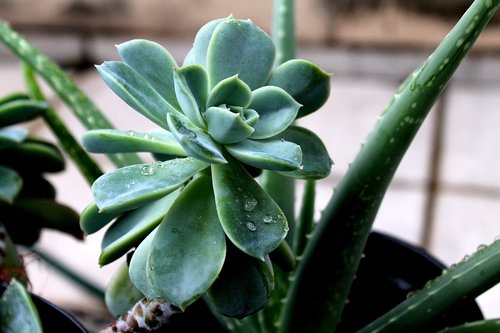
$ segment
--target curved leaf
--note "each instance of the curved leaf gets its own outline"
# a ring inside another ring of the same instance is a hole
[[[215,202],[212,189],[210,177],[202,176],[190,182],[181,193],[159,227],[151,246],[147,263],[147,275],[155,290],[169,302],[183,309],[202,295],[212,284],[218,275],[224,262],[226,251],[225,237],[217,216]]]
[[[302,154],[300,145],[284,140],[274,140],[270,139],[262,140],[253,140],[249,139],[242,142],[225,146],[228,152],[242,162],[251,166],[262,169],[286,171],[299,169],[302,162]]]
[[[138,245],[143,238],[159,225],[170,208],[180,191],[174,191],[168,195],[151,203],[136,209],[118,218],[106,231],[102,239],[101,247],[102,251],[99,257],[99,264],[102,266],[110,263],[128,252],[134,246]]]
[[[271,86],[266,86],[253,91],[252,101],[249,106],[250,109],[256,110],[259,115],[259,119],[254,126],[255,131],[250,137],[254,139],[266,139],[278,134],[292,124],[296,117],[300,106],[287,92],[280,88]]]
[[[211,163],[226,163],[226,162],[216,142],[207,134],[202,130],[194,125],[188,118],[181,114],[168,114],[167,118],[170,129],[179,143],[189,155],[206,162]]]
[[[321,107],[328,99],[330,92],[330,84],[331,74],[327,73],[313,63],[302,59],[293,59],[282,64],[273,70],[267,85],[281,87],[299,103],[302,105],[298,113],[297,118],[302,117],[315,111]]]
[[[146,133],[137,132],[132,130],[129,131],[110,129],[89,130],[83,135],[82,140],[83,145],[87,151],[95,153],[139,152],[147,152],[172,155],[175,156],[187,156],[187,155],[171,133],[165,130]]]
[[[247,124],[241,114],[233,112],[232,110],[222,107],[209,107],[205,114],[207,121],[208,131],[214,140],[223,144],[228,144],[240,142],[249,137],[254,131],[253,127]]]
[[[25,171],[32,174],[35,170],[38,172],[59,172],[64,170],[65,166],[65,161],[61,152],[55,145],[44,141],[32,139],[26,139],[26,140],[17,145],[4,149],[0,155],[0,164],[14,169],[20,172]]]
[[[143,115],[161,127],[167,129],[166,117],[167,113],[174,113],[179,112],[170,104],[137,72],[125,63],[117,61],[110,61],[96,67],[103,80],[118,96],[130,106]]]
[[[251,100],[252,96],[251,90],[245,82],[239,79],[238,75],[234,75],[230,77],[223,80],[216,84],[212,90],[208,99],[208,106],[215,106],[223,104],[230,106],[238,106],[244,108],[248,106]]]
[[[19,123],[33,119],[47,111],[48,106],[46,102],[37,101],[33,100],[27,100],[22,99],[18,100],[15,100],[2,105],[0,105],[0,127],[3,127]]]
[[[23,184],[22,178],[20,177],[18,173],[11,169],[0,165],[0,202],[12,203],[21,189]]]
[[[177,63],[170,53],[158,43],[152,41],[141,39],[134,39],[117,45],[118,52],[121,58],[124,62],[138,73],[168,102],[173,106],[177,108],[179,107],[174,90],[173,75],[172,76],[173,68],[177,67]]]
[[[7,147],[13,146],[25,140],[28,135],[28,130],[24,128],[7,128],[3,129],[0,129],[0,149],[9,148]]]
[[[208,93],[208,79],[207,74],[204,68],[198,65],[189,65],[174,70],[174,83],[177,99],[184,114],[196,125],[201,128],[205,128],[205,122],[201,114],[201,112],[205,110]]]
[[[30,95],[27,94],[23,92],[14,92],[0,97],[0,105],[3,105],[10,102],[17,100],[27,100],[31,99]]]
[[[127,262],[123,261],[118,267],[112,276],[107,286],[105,294],[105,303],[107,308],[113,316],[118,317],[129,310],[140,300],[145,296],[134,286],[130,280]]]
[[[115,213],[100,213],[98,206],[93,202],[84,209],[80,215],[80,227],[83,232],[88,235],[97,232],[109,223],[119,215]]]
[[[136,288],[141,291],[142,294],[149,298],[154,298],[158,296],[158,293],[154,290],[152,285],[147,277],[147,262],[151,244],[158,229],[157,227],[142,241],[134,252],[130,261],[129,268],[129,276],[131,281]]]
[[[277,136],[277,137],[297,144],[302,148],[302,163],[300,168],[296,170],[287,172],[280,172],[285,176],[303,179],[319,179],[327,177],[330,174],[333,163],[324,144],[317,135],[308,129],[296,126],[292,126]]]
[[[252,314],[262,309],[268,302],[274,289],[274,275],[272,265],[267,255],[264,262],[246,255],[234,248],[229,248],[226,261],[219,277],[214,283],[208,291],[206,295],[208,300],[216,311],[226,316],[240,319]]]
[[[226,18],[213,20],[207,23],[198,31],[195,37],[192,49],[188,53],[184,59],[183,66],[191,64],[197,64],[206,67],[207,52],[212,35],[215,29]]]
[[[0,330],[5,333],[17,333],[22,332],[39,333],[43,332],[41,321],[37,310],[28,292],[25,287],[14,279],[11,282],[4,292],[0,300]]]
[[[175,159],[159,163],[133,165],[121,168],[110,172],[97,179],[92,186],[92,191],[94,195],[94,199],[101,212],[112,213],[117,213],[132,209],[162,197],[170,193],[180,186],[195,174],[207,167],[207,163],[189,157],[182,159]]]
[[[277,248],[286,235],[288,230],[287,221],[284,214],[279,207],[273,200],[248,173],[239,162],[231,158],[229,163],[212,165],[212,179],[218,215],[222,226],[229,239],[242,251],[256,258],[263,260],[268,253]]]
[[[253,90],[264,85],[268,81],[274,61],[275,55],[275,50],[274,45],[270,37],[262,30],[256,26],[250,21],[237,20],[232,18],[228,18],[219,23],[214,30],[208,47],[206,59],[206,65],[210,81],[210,86],[213,87],[221,81],[236,74]]]

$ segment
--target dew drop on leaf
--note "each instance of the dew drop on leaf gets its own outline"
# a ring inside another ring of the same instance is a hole
[[[245,211],[252,211],[257,205],[258,201],[254,198],[249,198],[245,200],[244,207],[243,207]]]
[[[146,165],[141,168],[141,174],[145,176],[150,176],[154,174],[154,170],[152,166],[150,165]]]
[[[267,223],[268,224],[272,222],[273,220],[272,216],[270,214],[266,214],[263,218],[264,223]]]
[[[248,229],[248,230],[252,231],[256,231],[257,227],[256,226],[253,222],[249,221],[247,223],[246,221],[246,226]]]

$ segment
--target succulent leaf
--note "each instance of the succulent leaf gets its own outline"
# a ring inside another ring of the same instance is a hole
[[[143,115],[158,125],[163,128],[168,129],[166,119],[167,113],[177,113],[178,111],[168,102],[137,72],[125,63],[117,61],[110,61],[96,67],[103,80],[118,96],[130,106]]]
[[[0,105],[0,127],[4,127],[22,122],[31,120],[37,117],[47,111],[47,103],[39,101],[19,99]]]
[[[120,264],[108,283],[105,294],[105,303],[107,308],[113,316],[117,317],[125,313],[129,310],[140,300],[145,296],[134,286],[130,280],[128,267],[126,260]]]
[[[219,23],[214,30],[209,43],[206,58],[206,65],[210,81],[210,86],[213,87],[221,81],[236,74],[242,80],[253,90],[264,85],[268,81],[274,61],[275,55],[275,49],[271,38],[262,30],[256,26],[249,20],[245,21],[228,18]]]
[[[152,242],[156,234],[158,227],[157,227],[141,242],[134,252],[130,261],[129,268],[129,276],[131,281],[136,288],[141,291],[142,294],[149,298],[155,298],[157,294],[150,282],[147,276],[147,263],[148,257]]]
[[[0,331],[7,333],[27,332],[34,333],[42,333],[43,331],[41,321],[37,310],[28,292],[24,286],[13,278],[0,299]]]
[[[294,143],[288,141],[277,139],[254,140],[249,139],[242,142],[225,146],[228,152],[242,162],[257,168],[279,171],[285,171],[296,170],[300,168],[302,161],[302,154],[301,147]]]
[[[206,162],[211,163],[227,163],[223,156],[217,143],[213,140],[211,136],[207,134],[202,130],[193,124],[188,118],[181,114],[168,114],[167,118],[169,126],[177,141],[189,155]]]
[[[216,141],[223,144],[228,144],[240,142],[246,139],[254,132],[254,128],[247,124],[245,120],[240,113],[234,112],[230,109],[222,107],[209,107],[205,114],[207,120],[208,132],[212,137]]]
[[[259,115],[259,119],[254,126],[255,131],[250,137],[254,139],[266,139],[278,134],[283,131],[292,124],[296,117],[300,106],[286,91],[278,87],[266,86],[255,90],[252,92],[253,96],[252,101],[249,106],[249,108],[257,111]]]
[[[22,187],[23,183],[22,179],[17,172],[9,168],[0,165],[0,202],[12,203],[20,191]]]
[[[331,75],[327,73],[313,63],[302,59],[294,59],[288,61],[273,69],[271,76],[267,84],[271,86],[277,86],[282,88],[298,102],[302,105],[298,113],[297,118],[305,116],[319,109],[328,99],[330,92],[330,81]]]
[[[251,100],[252,96],[251,90],[245,82],[239,79],[238,75],[234,75],[230,77],[223,80],[216,84],[212,90],[208,99],[208,106],[215,106],[223,104],[230,106],[238,106],[244,108],[248,106]]]
[[[54,145],[44,141],[33,139],[27,139],[17,145],[4,149],[0,155],[0,164],[14,169],[20,172],[22,171],[32,173],[34,168],[38,172],[59,172],[64,170],[65,166],[65,161],[62,154],[58,148]]]
[[[201,176],[190,182],[181,193],[159,227],[152,242],[147,263],[147,275],[155,290],[159,292],[158,296],[163,297],[169,302],[183,309],[203,294],[212,284],[217,277],[225,260],[226,250],[225,237],[217,216],[214,196],[212,190],[210,176]]]
[[[159,44],[152,41],[141,39],[135,39],[123,43],[117,46],[118,53],[124,62],[138,73],[167,101],[174,107],[179,108],[174,89],[173,74],[173,70],[177,65],[176,61],[168,51]]]
[[[147,152],[163,154],[174,156],[185,157],[186,153],[178,143],[170,132],[164,130],[145,133],[112,129],[89,130],[83,135],[82,140],[83,145],[87,151],[95,153],[139,152]]]
[[[97,232],[109,223],[120,214],[114,213],[100,213],[98,208],[94,201],[84,209],[80,215],[80,227],[84,233],[88,235]]]
[[[288,230],[286,218],[280,208],[243,167],[240,163],[232,158],[229,163],[212,165],[212,176],[213,186],[219,219],[224,230],[229,239],[241,250],[251,256],[263,260],[268,253],[277,248],[286,235]]]
[[[196,65],[190,65],[174,70],[174,80],[176,96],[183,113],[196,125],[201,128],[205,128],[205,122],[201,114],[205,109],[208,93],[208,79],[207,74],[203,67]]]
[[[117,213],[136,208],[144,204],[160,198],[172,192],[194,175],[208,166],[208,164],[193,158],[188,157],[181,159],[175,159],[159,163],[141,164],[124,167],[110,172],[97,179],[92,186],[92,191],[94,195],[94,199],[101,212],[112,213]]]
[[[197,33],[195,37],[192,49],[188,53],[184,59],[183,66],[191,64],[197,64],[202,66],[206,68],[207,53],[210,41],[214,31],[219,24],[226,19],[216,19],[205,24]]]
[[[0,149],[9,148],[7,147],[13,146],[25,140],[28,134],[28,130],[24,128],[7,128],[3,129],[0,129]]]

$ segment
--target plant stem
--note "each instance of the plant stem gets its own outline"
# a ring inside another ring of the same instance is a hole
[[[438,47],[432,56],[404,82],[377,123],[374,131],[370,134],[358,155],[332,196],[313,235],[304,252],[304,256],[298,268],[296,278],[290,289],[290,295],[286,302],[281,332],[334,332],[339,321],[367,239],[377,212],[386,190],[405,152],[430,109],[443,90],[461,61],[467,53],[500,4],[500,0],[476,0],[462,18]]]
[[[99,176],[103,175],[99,167],[91,157],[85,151],[69,131],[68,128],[52,107],[49,107],[42,117],[56,136],[63,149],[74,162],[90,186]],[[37,82],[32,68],[23,62],[23,71],[27,88],[34,99],[41,101],[47,101],[41,90]]]
[[[43,54],[16,32],[11,29],[6,22],[0,21],[0,40],[15,54],[38,73],[54,90],[62,100],[66,103],[79,119],[88,129],[113,128],[112,125],[92,102],[62,70],[56,64]],[[118,167],[133,164],[142,163],[137,155],[133,154],[113,154],[108,156]]]
[[[276,53],[275,66],[279,65],[291,59],[295,58],[296,41],[295,30],[294,5],[294,0],[274,0],[273,3],[272,32],[274,42],[277,51]]]

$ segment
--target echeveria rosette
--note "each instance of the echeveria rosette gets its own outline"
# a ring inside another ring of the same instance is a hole
[[[270,261],[268,256],[284,239],[289,228],[283,212],[247,171],[247,166],[276,171],[291,177],[316,179],[326,177],[330,173],[331,162],[324,145],[314,133],[292,124],[296,118],[317,110],[328,98],[330,76],[315,65],[305,60],[293,60],[273,69],[275,50],[271,38],[251,22],[229,18],[211,21],[201,28],[181,67],[160,44],[145,40],[134,40],[118,45],[121,61],[106,62],[97,69],[108,86],[133,108],[161,127],[146,133],[117,130],[94,130],[84,134],[83,143],[89,151],[101,153],[130,152],[151,152],[159,162],[127,166],[103,175],[93,185],[94,202],[82,213],[81,226],[88,233],[94,232],[118,217],[104,237],[100,264],[107,264],[139,244],[130,264],[130,279],[147,297],[162,296],[180,308],[184,308],[208,290],[219,274],[224,274],[223,265],[226,253],[225,237],[238,249],[262,263]],[[244,265],[249,271],[269,272],[268,264],[259,264],[250,260]],[[268,295],[253,300],[252,311],[264,305]],[[208,253],[212,254],[210,260],[200,260]],[[270,273],[256,273],[256,276],[266,276],[266,282]],[[263,290],[272,290],[267,281]],[[243,316],[248,313],[240,313],[233,316]]]

